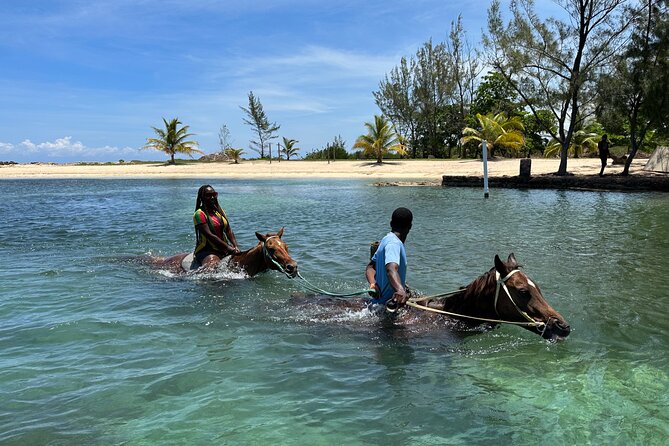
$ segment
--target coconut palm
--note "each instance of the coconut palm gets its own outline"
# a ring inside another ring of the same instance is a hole
[[[463,137],[461,140],[463,144],[472,141],[479,141],[479,148],[485,139],[490,149],[490,156],[493,156],[495,148],[506,148],[511,150],[517,152],[523,147],[525,140],[523,133],[524,128],[521,116],[514,116],[508,119],[504,113],[499,113],[494,115],[491,113],[484,115],[477,113],[476,118],[481,128],[477,129],[467,127],[463,129]]]
[[[229,148],[225,150],[225,154],[229,159],[233,160],[235,164],[239,164],[239,161],[244,151],[243,149],[239,149]]]
[[[582,129],[574,132],[568,152],[568,155],[573,155],[576,159],[582,154],[586,154],[592,150],[597,150],[597,141],[600,136],[596,133],[588,132]],[[545,157],[551,157],[558,156],[562,146],[557,140],[552,140],[546,147],[544,154]]]
[[[300,141],[298,141],[294,139],[289,139],[285,137],[283,137],[283,143],[284,147],[281,151],[286,154],[287,161],[288,159],[289,161],[291,156],[297,156],[299,153],[299,148],[295,147],[295,145]]]
[[[386,120],[383,115],[374,115],[374,123],[368,122],[364,123],[368,130],[368,134],[359,136],[352,148],[362,148],[365,155],[374,155],[379,164],[383,162],[383,156],[390,152],[394,152],[400,155],[406,155],[406,148],[400,141],[390,122]]]
[[[158,150],[170,155],[170,164],[175,164],[175,153],[184,153],[191,157],[193,153],[198,153],[203,154],[203,152],[197,149],[198,143],[195,141],[189,141],[186,139],[194,135],[188,132],[189,126],[177,127],[182,123],[176,118],[169,121],[163,118],[165,129],[152,127],[158,138],[147,138],[147,143],[143,148]]]

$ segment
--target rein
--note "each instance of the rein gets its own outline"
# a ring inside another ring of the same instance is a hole
[[[506,281],[514,274],[521,270],[515,269],[502,279],[500,273],[496,271],[496,287],[494,303],[495,312],[499,315],[497,308],[497,304],[499,296],[500,288],[504,290],[507,296],[517,310],[529,322],[516,322],[503,320],[484,318],[454,313],[425,306],[416,303],[437,297],[443,297],[456,294],[460,291],[430,296],[426,296],[419,298],[412,298],[407,301],[406,305],[422,310],[452,316],[477,320],[488,322],[501,323],[514,325],[535,326],[535,327],[544,326],[544,331],[546,327],[546,323],[537,321],[520,309],[513,299],[506,285]]]
[[[337,293],[326,291],[309,282],[298,270],[297,275],[303,282],[303,287],[308,291],[318,293],[332,297],[351,297],[361,295],[376,290],[370,289],[366,289],[359,291],[348,293]],[[294,278],[285,270],[285,268],[272,257],[267,250],[266,246],[266,242],[272,238],[276,238],[279,236],[270,236],[262,243],[263,253],[266,263],[275,265],[279,271],[283,273],[288,277],[292,279]]]
[[[310,282],[299,273],[298,271],[297,275],[303,282],[303,286],[308,291],[318,293],[332,297],[339,297],[341,298],[352,297],[369,293],[376,290],[370,288],[358,291],[347,293],[336,293],[327,291],[320,288]]]
[[[308,291],[318,293],[332,297],[352,297],[369,293],[370,292],[374,292],[375,290],[370,288],[358,291],[347,293],[340,293],[330,292],[320,288],[309,281],[297,271],[297,276],[302,280],[304,288]],[[262,246],[264,260],[268,267],[272,264],[281,272],[289,278],[292,279],[295,278],[289,274],[285,269],[268,251],[266,245],[267,241],[273,238],[278,238],[278,236],[270,236],[265,241],[261,242]]]

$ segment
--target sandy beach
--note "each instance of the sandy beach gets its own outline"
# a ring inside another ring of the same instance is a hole
[[[84,164],[55,164],[49,163],[0,165],[0,179],[23,178],[97,178],[116,177],[139,178],[341,178],[368,178],[377,181],[396,180],[434,182],[440,182],[443,175],[483,176],[483,163],[479,160],[389,160],[380,165],[372,161],[361,161],[339,160],[333,162],[315,161],[261,161],[255,160],[235,164],[227,162],[197,163],[181,165],[168,165],[164,163],[146,164]],[[488,162],[488,173],[490,177],[514,176],[519,174],[520,159],[503,159]],[[594,158],[568,160],[568,172],[578,175],[595,175],[599,173],[600,161]],[[532,159],[531,174],[536,175],[556,172],[559,165],[559,159]],[[647,159],[637,159],[632,163],[631,174],[647,174],[642,169]],[[612,166],[610,161],[604,174],[618,174],[624,168],[620,165]]]

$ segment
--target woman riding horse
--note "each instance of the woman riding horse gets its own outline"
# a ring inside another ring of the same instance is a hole
[[[211,185],[204,185],[199,188],[193,218],[196,236],[196,246],[194,252],[194,262],[198,265],[211,268],[218,264],[223,257],[240,252],[235,235],[230,225],[227,215],[218,202],[218,194]]]
[[[270,269],[279,271],[292,278],[298,274],[298,263],[291,257],[288,251],[288,245],[281,239],[285,228],[281,228],[277,233],[262,234],[258,232],[254,233],[259,242],[256,246],[246,251],[234,253],[223,259],[227,267],[242,270],[250,277]],[[193,264],[191,253],[182,253],[166,258],[153,256],[150,260],[153,265],[162,269],[167,269],[174,273],[184,273],[199,267]]]

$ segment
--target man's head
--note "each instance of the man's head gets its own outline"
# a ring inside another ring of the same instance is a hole
[[[395,231],[406,234],[408,233],[412,226],[413,217],[412,213],[408,208],[401,207],[394,210],[392,214],[390,225],[392,230]]]

